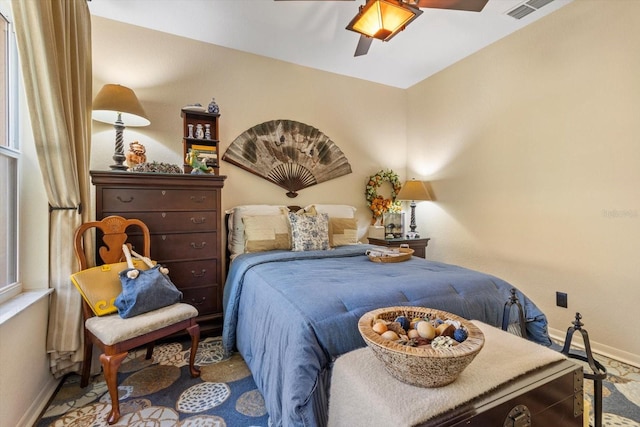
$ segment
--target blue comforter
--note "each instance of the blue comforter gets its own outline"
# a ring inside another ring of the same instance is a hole
[[[423,306],[441,310],[501,327],[503,308],[513,286],[497,277],[456,266],[416,258],[400,263],[373,263],[364,254],[369,245],[342,246],[336,250],[301,252],[277,251],[240,255],[231,264],[224,291],[224,312],[223,345],[228,356],[237,348],[246,361],[263,396],[273,426],[321,426],[326,424],[331,366],[337,356],[366,345],[357,329],[358,319],[366,312],[381,307],[399,305]],[[551,345],[547,332],[546,316],[525,296],[517,291],[517,295],[524,308],[529,338],[545,345]]]

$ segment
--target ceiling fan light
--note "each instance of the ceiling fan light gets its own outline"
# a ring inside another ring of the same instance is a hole
[[[367,36],[385,41],[389,40],[398,32],[404,29],[406,25],[412,21],[421,11],[404,5],[398,1],[392,0],[369,0],[365,5],[361,7],[358,13],[349,24],[346,28]]]

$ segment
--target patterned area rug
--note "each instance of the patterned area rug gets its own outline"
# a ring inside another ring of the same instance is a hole
[[[623,363],[594,353],[593,357],[604,366],[607,372],[607,377],[602,383],[602,394],[603,398],[602,411],[602,426],[607,427],[640,427],[640,368]],[[594,419],[594,381],[585,379],[584,384],[585,398],[589,404],[590,426],[595,426]],[[585,372],[592,372],[587,362],[576,359],[571,360],[582,365]],[[551,348],[561,352],[563,343],[554,342]],[[571,354],[578,354],[585,356],[584,352],[574,348],[572,343]]]
[[[144,359],[145,349],[131,352],[120,368],[118,377],[122,416],[116,426],[157,426],[268,427],[268,416],[263,399],[256,387],[249,370],[240,356],[235,355],[224,361],[220,337],[202,339],[195,362],[201,367],[201,378],[192,379],[188,373],[189,341],[156,345],[151,361]],[[86,426],[107,427],[106,417],[110,409],[110,400],[104,379],[101,375],[94,377],[87,388],[81,389],[79,375],[70,375],[65,380],[36,427],[82,427]],[[608,375],[607,380],[603,382],[603,426],[640,427],[640,369],[597,355],[596,359],[606,367]],[[585,380],[585,397],[590,403],[590,413],[593,418],[593,382]],[[590,425],[595,425],[592,417]]]
[[[235,355],[224,361],[220,337],[202,339],[196,357],[196,363],[201,369],[201,378],[191,378],[188,369],[190,342],[159,344],[154,348],[152,360],[144,360],[146,349],[131,352],[120,367],[118,376],[121,418],[114,426],[178,426],[182,427],[201,426],[223,427],[246,426],[267,426],[268,418],[263,398],[258,391],[246,365],[240,356]],[[91,426],[96,427],[108,426],[106,419],[112,405],[103,375],[95,376],[86,388],[80,388],[80,376],[71,374],[65,380],[36,426],[77,427]]]

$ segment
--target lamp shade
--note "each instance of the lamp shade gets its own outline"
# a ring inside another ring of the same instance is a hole
[[[426,187],[422,181],[414,180],[410,180],[405,183],[402,187],[396,198],[400,200],[421,201],[425,201],[432,200],[428,191]]]
[[[362,34],[366,36],[386,41],[390,40],[395,34],[402,30],[414,19],[423,12],[418,9],[410,7],[397,0],[368,0],[366,4],[360,8],[358,13],[349,24],[346,29]]]
[[[150,122],[144,109],[135,94],[130,88],[116,84],[106,84],[98,93],[93,101],[92,110],[92,118],[98,121],[112,124],[116,123],[119,114],[124,125],[129,126],[148,126]]]

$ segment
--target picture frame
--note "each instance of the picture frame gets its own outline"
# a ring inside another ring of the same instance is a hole
[[[402,212],[384,212],[383,215],[383,223],[385,235],[386,239],[398,238],[402,238],[404,235],[405,226],[404,213]]]

